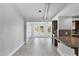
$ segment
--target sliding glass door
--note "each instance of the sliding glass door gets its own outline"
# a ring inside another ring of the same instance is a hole
[[[52,37],[52,22],[32,22],[32,37]]]

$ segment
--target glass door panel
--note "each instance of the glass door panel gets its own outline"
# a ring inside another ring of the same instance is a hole
[[[52,22],[33,22],[32,24],[33,28],[33,32],[32,30],[33,34],[34,38],[35,36],[38,37],[52,37]]]

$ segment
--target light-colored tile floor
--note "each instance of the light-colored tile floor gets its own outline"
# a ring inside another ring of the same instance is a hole
[[[52,44],[52,39],[50,38],[33,38],[31,39],[30,39],[28,43],[22,46],[13,56],[59,56],[59,53],[57,51],[56,46],[55,48]]]

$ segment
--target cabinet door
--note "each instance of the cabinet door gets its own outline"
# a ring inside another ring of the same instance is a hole
[[[59,44],[58,42],[58,51],[61,55],[66,56],[75,56],[74,49],[71,48],[60,42]]]

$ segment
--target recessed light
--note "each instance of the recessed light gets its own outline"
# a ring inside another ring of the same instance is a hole
[[[39,13],[41,13],[41,10],[39,10]]]

